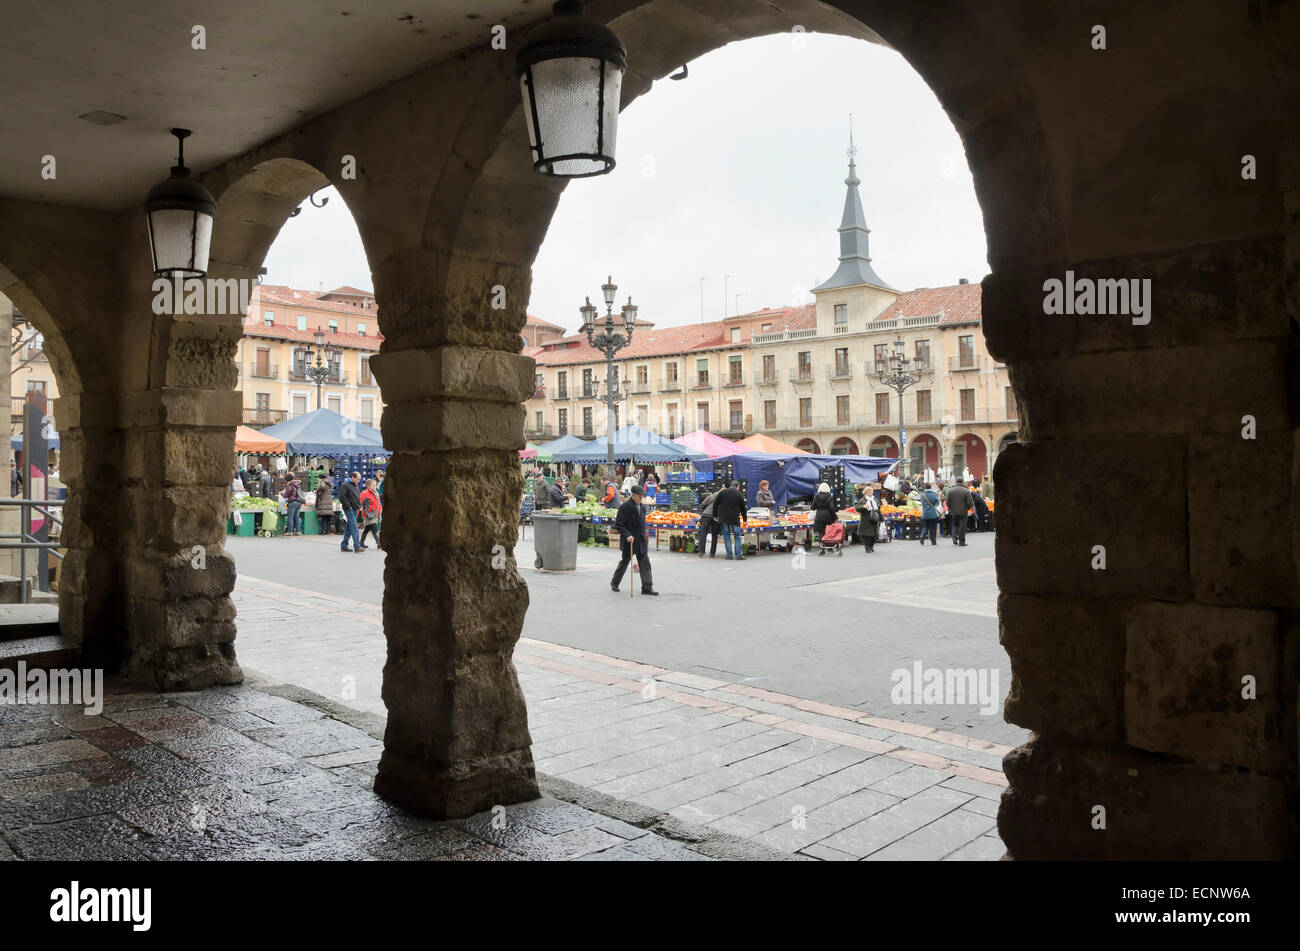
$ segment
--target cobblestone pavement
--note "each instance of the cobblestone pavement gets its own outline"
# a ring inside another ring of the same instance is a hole
[[[292,698],[296,692],[240,687],[161,696],[113,687],[100,716],[86,716],[81,707],[0,705],[0,860],[399,860],[703,860],[770,856],[728,836],[704,837],[647,812],[627,816],[639,824],[550,797],[446,823],[415,818],[384,802],[370,790],[381,747],[378,718],[344,712],[341,718]],[[655,826],[683,834],[689,841],[656,832]]]
[[[1006,785],[1000,763],[1008,745],[738,682],[525,637],[516,648],[515,661],[526,696],[538,772],[778,850],[824,860],[887,859],[998,859],[1004,850],[995,830],[998,799]],[[365,711],[384,713],[378,690],[385,651],[379,605],[241,573],[236,592],[240,662],[260,675],[304,687]],[[300,543],[313,548],[333,543],[323,539]]]

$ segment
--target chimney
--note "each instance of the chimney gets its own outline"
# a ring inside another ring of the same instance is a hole
[[[959,278],[959,285],[964,285],[969,284],[969,278]]]

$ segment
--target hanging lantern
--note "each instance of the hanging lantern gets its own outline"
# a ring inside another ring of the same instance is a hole
[[[583,0],[558,0],[553,7],[554,17],[536,28],[515,57],[535,170],[545,175],[566,178],[588,177],[607,173],[613,169],[622,77],[626,67],[626,49],[612,29],[583,17]]]
[[[190,177],[189,169],[184,166],[183,140],[191,134],[187,129],[171,129],[171,133],[178,138],[178,160],[169,178],[153,187],[148,194],[145,204],[154,271],[157,276],[176,279],[201,278],[207,274],[212,229],[215,213],[215,201],[205,187]]]

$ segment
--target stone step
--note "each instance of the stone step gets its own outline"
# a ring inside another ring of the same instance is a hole
[[[22,595],[23,587],[21,579],[15,576],[0,575],[0,605],[22,603]],[[57,592],[43,592],[38,589],[33,578],[27,580],[28,602],[33,603],[57,604]]]
[[[58,606],[53,604],[0,604],[0,645],[13,640],[58,634]]]
[[[80,654],[80,643],[72,636],[55,633],[12,640],[0,641],[0,669],[16,670],[20,661],[25,663],[27,669],[69,668],[77,665]]]

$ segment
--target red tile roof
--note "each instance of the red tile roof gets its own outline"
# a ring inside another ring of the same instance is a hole
[[[545,328],[559,330],[563,332],[565,328],[559,325],[555,324],[529,314],[527,317],[526,326],[537,326]]]
[[[335,295],[358,296],[372,298],[374,297],[374,292],[360,289],[346,285],[323,293],[321,296]]]
[[[971,283],[932,288],[921,288],[903,293],[884,311],[874,319],[872,323],[903,317],[929,316],[942,313],[941,326],[981,323],[982,284]]]
[[[667,356],[717,348],[730,348],[749,345],[749,321],[772,317],[773,330],[805,329],[816,325],[815,305],[809,304],[798,307],[779,308],[731,317],[727,320],[652,329],[652,325],[635,332],[631,344],[617,355],[616,360],[639,359]],[[539,367],[604,362],[604,354],[587,344],[585,336],[575,334],[544,344],[535,358]],[[732,343],[727,330],[742,321],[742,336],[739,343]]]

